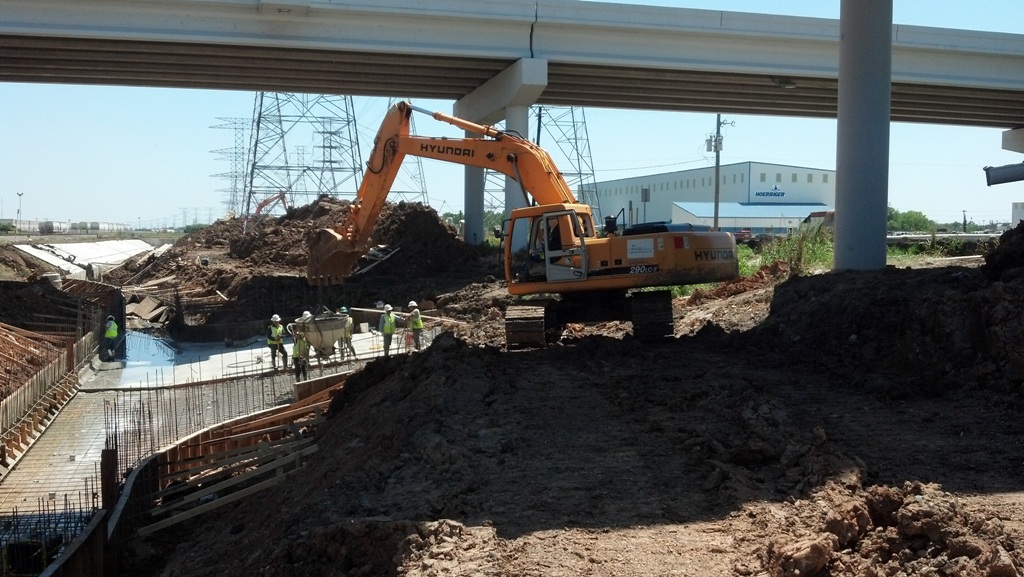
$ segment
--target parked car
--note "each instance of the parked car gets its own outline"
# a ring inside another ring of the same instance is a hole
[[[739,243],[749,240],[752,236],[752,232],[750,228],[743,228],[738,231],[734,233],[735,240]]]

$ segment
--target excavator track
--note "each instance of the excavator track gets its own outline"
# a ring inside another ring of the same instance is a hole
[[[633,326],[633,336],[644,342],[653,342],[663,340],[674,335],[674,322],[672,310],[672,296],[670,291],[662,290],[661,291],[639,292],[633,293],[630,297],[630,316]]]
[[[546,318],[544,306],[512,305],[506,308],[505,317],[506,349],[520,348],[536,348],[546,346],[547,342]]]

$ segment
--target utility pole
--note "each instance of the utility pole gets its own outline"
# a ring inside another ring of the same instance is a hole
[[[714,176],[715,180],[714,189],[714,207],[713,230],[719,230],[720,177],[720,155],[723,140],[721,134],[721,127],[724,125],[734,125],[734,122],[722,121],[721,114],[717,114],[716,119],[716,130],[713,139],[709,138],[707,142],[707,151],[715,151],[715,169]]]
[[[967,232],[967,225],[966,210],[964,210],[963,213],[963,217],[962,232],[965,233]]]

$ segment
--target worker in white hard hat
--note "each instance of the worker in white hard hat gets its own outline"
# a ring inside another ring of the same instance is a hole
[[[116,348],[119,332],[119,328],[113,315],[107,316],[107,318],[104,328],[104,350],[108,360],[114,360],[116,356]]]
[[[277,370],[277,354],[281,355],[283,369],[287,370],[287,354],[284,344],[284,334],[285,328],[281,323],[281,319],[279,315],[275,314],[271,317],[271,323],[268,327],[267,336],[267,342],[270,349],[271,362],[273,370]]]
[[[378,325],[378,331],[383,335],[383,345],[384,357],[388,358],[393,336],[397,326],[397,319],[393,312],[393,307],[389,304],[385,304],[384,311],[379,320]]]
[[[343,358],[348,356],[354,361],[357,357],[353,344],[354,322],[347,308],[343,306],[338,309],[337,314],[343,317],[344,323],[339,341],[339,348]]]
[[[304,332],[296,332],[294,335],[294,341],[292,353],[294,373],[296,382],[300,382],[308,378],[307,371],[310,353],[310,346]]]
[[[412,331],[413,346],[418,352],[421,348],[421,339],[424,326],[424,322],[421,315],[416,301],[410,301],[407,306],[410,312],[407,325]]]

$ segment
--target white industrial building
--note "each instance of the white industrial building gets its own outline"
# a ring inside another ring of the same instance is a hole
[[[734,232],[748,227],[753,233],[786,234],[799,226],[810,214],[834,209],[835,193],[835,171],[755,162],[745,162],[719,166],[718,224],[721,230]],[[715,170],[714,166],[702,168],[601,182],[596,184],[601,216],[619,216],[619,223],[628,225],[646,222],[666,221],[713,226],[715,210]]]
[[[1024,202],[1012,202],[1011,220],[1010,224],[1011,228],[1016,227],[1024,218]]]

